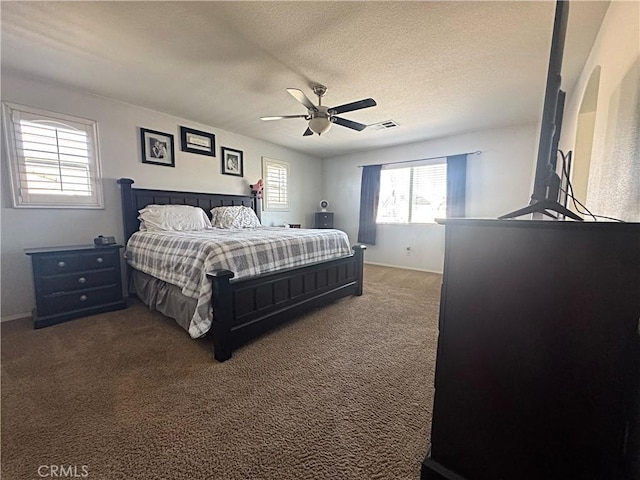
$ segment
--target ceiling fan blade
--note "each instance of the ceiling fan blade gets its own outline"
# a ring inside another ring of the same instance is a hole
[[[305,132],[304,131],[303,136],[308,136],[313,135],[313,131],[309,128],[307,128]]]
[[[356,122],[339,117],[332,117],[332,121],[337,124],[345,127],[359,131],[360,131],[364,130],[367,126],[367,125]]]
[[[306,115],[290,115],[286,116],[268,116],[260,117],[261,120],[266,121],[276,120],[292,118],[308,118],[308,116]]]
[[[374,99],[370,98],[365,99],[331,108],[329,110],[335,114],[339,114],[356,110],[372,107],[377,105]]]
[[[302,104],[308,109],[317,113],[318,109],[305,94],[301,90],[293,88],[288,88],[287,91],[289,93],[298,101]]]

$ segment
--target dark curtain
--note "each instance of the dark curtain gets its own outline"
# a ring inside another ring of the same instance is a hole
[[[376,220],[378,208],[380,185],[380,174],[382,165],[373,165],[363,167],[361,186],[360,209],[358,243],[371,245],[375,245],[376,239]]]
[[[466,178],[466,169],[467,155],[463,154],[447,157],[447,218],[458,217],[465,217]]]

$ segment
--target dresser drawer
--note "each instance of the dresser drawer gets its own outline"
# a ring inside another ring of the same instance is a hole
[[[121,283],[96,288],[80,290],[74,292],[56,293],[42,296],[38,305],[38,315],[43,316],[83,309],[95,306],[117,301],[122,299]]]
[[[43,276],[39,279],[39,294],[46,295],[58,292],[68,292],[119,283],[120,281],[120,273],[118,269],[114,268],[76,272],[70,274]]]
[[[37,275],[49,275],[103,268],[115,266],[119,261],[119,255],[118,250],[114,249],[107,250],[102,248],[101,250],[70,254],[39,255],[33,258],[34,264],[34,270]]]

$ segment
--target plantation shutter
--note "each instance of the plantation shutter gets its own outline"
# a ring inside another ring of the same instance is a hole
[[[446,194],[447,188],[446,177],[446,163],[439,164],[420,166],[412,168],[412,179],[411,210],[410,223],[427,223],[432,222],[437,218],[442,218],[446,217]]]
[[[263,157],[264,194],[264,210],[280,210],[282,211],[289,210],[289,198],[288,187],[289,167],[288,163],[270,159]]]
[[[100,172],[98,160],[97,135],[96,122],[21,106],[5,104],[5,131],[7,139],[15,207],[49,207],[102,208],[103,204]]]

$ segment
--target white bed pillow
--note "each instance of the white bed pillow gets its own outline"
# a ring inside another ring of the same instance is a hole
[[[216,207],[211,210],[213,227],[222,228],[249,228],[262,226],[255,212],[251,208],[244,206],[228,206],[226,207]]]
[[[140,210],[138,218],[141,222],[140,231],[186,231],[201,230],[211,228],[211,224],[204,210],[198,207],[186,205],[150,205]]]

